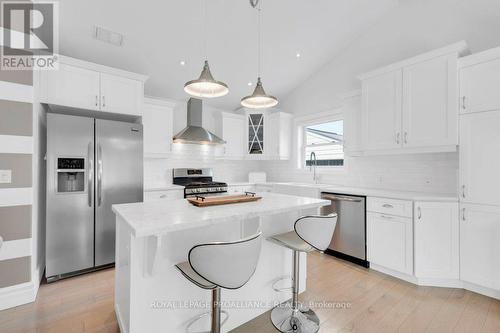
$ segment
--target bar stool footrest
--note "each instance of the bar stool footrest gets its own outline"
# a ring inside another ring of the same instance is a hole
[[[210,317],[211,316],[211,312],[205,312],[193,318],[188,322],[185,332],[188,333],[210,333],[210,330],[206,331],[192,331],[191,328],[195,323],[202,319],[206,317]],[[225,315],[225,317],[222,321],[220,326],[222,327],[227,321],[229,318],[229,314],[226,310],[221,310],[221,315]]]
[[[292,284],[293,283],[292,278],[290,275],[286,275],[276,279],[272,284],[272,289],[277,292],[285,292],[290,291],[290,293],[293,289]],[[285,281],[286,280],[290,280],[290,284],[291,283],[289,287],[278,287],[278,284],[283,281]]]

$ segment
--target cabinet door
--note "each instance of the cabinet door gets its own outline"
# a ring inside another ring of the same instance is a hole
[[[60,63],[58,70],[50,71],[44,71],[44,75],[46,75],[47,103],[64,106],[93,110],[99,110],[99,100],[100,96],[99,79],[99,72],[72,66]]]
[[[141,115],[141,108],[143,93],[143,86],[142,82],[135,80],[126,78],[103,73],[100,74],[101,96],[101,110],[107,112],[134,115]]]
[[[368,212],[367,216],[368,250],[368,262],[381,266],[406,274],[413,274],[413,244],[412,219]]]
[[[373,150],[399,148],[401,145],[401,122],[402,100],[402,71],[398,70],[364,80],[362,83],[362,106],[363,148],[366,150]]]
[[[361,96],[355,96],[346,100],[343,107],[344,123],[344,152],[349,154],[352,153],[359,152],[362,150],[361,145]]]
[[[251,156],[263,156],[264,152],[265,145],[264,138],[264,126],[267,126],[267,122],[266,118],[263,113],[249,113],[247,116],[247,144],[248,154]]]
[[[226,142],[224,149],[224,157],[229,158],[237,159],[241,159],[245,154],[245,125],[246,125],[244,117],[228,116],[223,116],[222,121],[222,126],[223,138]]]
[[[457,128],[458,120],[457,104],[458,88],[457,57],[453,55],[439,57],[404,68],[403,73],[403,127],[402,140],[404,146],[413,147],[426,147],[452,145],[458,145],[458,132]]]
[[[173,118],[173,112],[170,107],[146,103],[143,107],[143,119],[142,117],[144,132],[144,155],[165,154],[170,153],[172,144]]]
[[[500,111],[485,112],[462,115],[460,121],[460,174],[461,184],[460,193],[462,202],[492,205],[500,205],[500,123]]]
[[[463,68],[460,72],[460,81],[461,105],[460,109],[462,113],[476,112],[494,110],[500,109],[500,95],[498,92],[498,88],[500,85],[500,59],[496,59],[494,60]]]
[[[500,207],[472,205],[464,204],[460,213],[460,276],[461,280],[473,283],[482,286],[495,289],[500,291],[500,267],[499,263],[500,243]]]
[[[415,233],[414,239],[415,243],[415,276],[422,278],[459,279],[459,234],[458,203],[430,202],[415,202],[415,225],[414,229]]]

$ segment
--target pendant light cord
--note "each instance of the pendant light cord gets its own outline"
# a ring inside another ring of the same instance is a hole
[[[202,26],[203,34],[203,51],[205,58],[204,60],[208,60],[207,41],[208,36],[207,31],[208,27],[207,18],[207,0],[202,0],[203,23],[203,28]]]
[[[261,77],[262,66],[261,62],[262,62],[262,20],[261,8],[262,4],[262,0],[260,1],[259,1],[257,6],[258,16],[258,77]]]

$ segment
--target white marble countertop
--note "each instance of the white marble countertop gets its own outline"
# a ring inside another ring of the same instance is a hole
[[[316,208],[330,204],[330,201],[310,198],[270,193],[258,193],[263,197],[260,201],[207,207],[195,207],[184,199],[113,205],[112,210],[128,224],[132,230],[132,234],[137,237],[163,234],[168,232],[201,227],[236,219],[244,219],[305,209]]]

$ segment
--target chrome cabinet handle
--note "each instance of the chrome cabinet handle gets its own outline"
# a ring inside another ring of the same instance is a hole
[[[102,107],[105,107],[106,105],[105,100],[105,96],[102,96]]]
[[[88,191],[88,206],[92,208],[93,190],[93,176],[94,172],[93,153],[93,143],[89,141],[88,148],[88,159],[87,157],[88,162],[88,166],[87,170],[88,174],[88,185],[87,183]]]
[[[162,199],[167,197],[167,195],[165,194],[161,195],[160,194],[160,198],[162,198]]]
[[[465,110],[466,110],[466,96],[462,96],[462,109]]]
[[[465,221],[466,221],[466,217],[465,212],[466,214],[466,209],[464,208],[462,208],[462,220]]]
[[[385,208],[390,208],[390,209],[394,208],[394,206],[390,204],[383,204],[382,207]]]
[[[422,216],[422,214],[421,207],[419,207],[417,208],[418,214],[417,213],[418,220],[421,220]]]
[[[465,189],[465,185],[462,185],[461,189],[462,187],[462,198],[466,199],[464,198],[466,198]]]
[[[322,195],[322,199],[324,199],[334,201],[342,201],[357,202],[361,202],[362,200],[363,199],[359,199],[347,197],[330,195]]]
[[[98,99],[99,99],[97,94],[95,97],[95,106],[98,106]]]
[[[408,142],[408,134],[406,131],[404,134],[404,143],[407,144]]]
[[[400,133],[398,132],[396,136],[396,143],[399,144],[400,144]]]
[[[384,215],[380,215],[381,218],[388,219],[393,219],[393,217],[391,216]]]
[[[102,181],[103,171],[102,152],[102,148],[100,144],[98,146],[98,154],[97,158],[98,158],[97,164],[98,164],[97,184],[97,202],[98,206],[100,206],[102,202]]]

